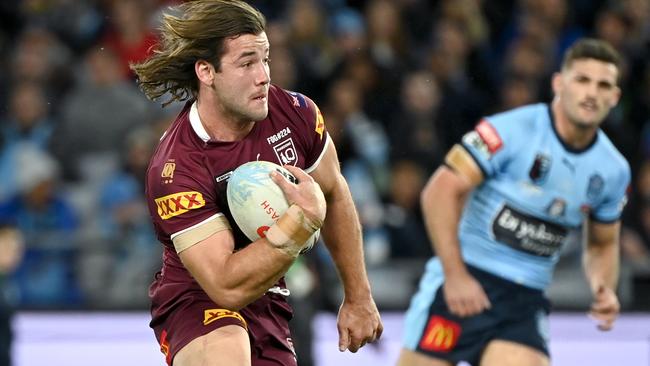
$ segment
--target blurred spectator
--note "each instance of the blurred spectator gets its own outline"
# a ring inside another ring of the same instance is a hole
[[[387,130],[390,141],[391,159],[396,160],[406,158],[416,159],[420,165],[432,170],[442,161],[447,145],[437,126],[437,120],[441,97],[438,83],[434,75],[426,71],[417,71],[405,75],[400,91],[401,95],[400,104],[395,108]]]
[[[41,85],[30,81],[23,81],[14,85],[10,92],[9,111],[0,124],[0,172],[0,176],[4,177],[4,181],[0,188],[0,201],[15,193],[18,189],[15,172],[21,168],[16,159],[17,152],[22,145],[30,144],[37,148],[44,150],[48,148],[54,126],[49,115],[49,108]]]
[[[152,12],[150,8],[150,1],[132,0],[106,0],[110,22],[102,41],[102,45],[111,49],[117,55],[121,69],[122,75],[126,78],[130,78],[134,77],[129,67],[129,63],[135,63],[143,61],[152,54],[154,47],[158,42],[158,35],[151,27],[150,19]]]
[[[64,176],[67,180],[86,179],[94,178],[83,175],[101,174],[102,167],[90,166],[87,162],[98,156],[107,156],[109,160],[117,161],[117,149],[129,130],[149,124],[152,119],[154,104],[143,97],[132,83],[123,79],[121,66],[117,57],[110,49],[95,47],[87,52],[84,59],[84,72],[79,83],[64,102],[59,128],[55,133],[53,148],[56,155],[63,164]]]
[[[98,36],[103,24],[103,17],[96,5],[97,1],[93,0],[61,0],[53,1],[31,0],[20,1],[20,12],[25,20],[32,24],[37,24],[51,30],[76,51],[81,51],[90,45]]]
[[[325,82],[335,66],[335,60],[334,46],[327,36],[325,14],[322,10],[318,1],[312,0],[292,1],[287,10],[287,21],[289,32],[289,45],[295,61],[297,72],[300,77],[296,89],[318,101],[322,96]]]
[[[9,281],[9,277],[19,263],[22,259],[24,247],[23,239],[21,233],[14,227],[4,224],[0,224],[0,365],[12,365],[11,356],[12,343],[14,338],[12,328],[12,320],[16,305],[15,301]]]
[[[58,193],[57,187],[59,166],[49,154],[30,146],[24,146],[18,154],[18,163],[21,168],[17,172],[18,183],[21,191],[0,204],[0,222],[12,222],[25,236],[25,255],[24,260],[16,271],[16,281],[19,292],[19,306],[34,308],[72,306],[81,305],[82,299],[77,282],[74,265],[76,257],[77,243],[75,239],[75,233],[78,227],[78,219],[72,207],[67,200]]]
[[[41,84],[45,89],[50,97],[51,105],[56,106],[61,97],[69,90],[73,82],[73,77],[71,69],[73,55],[68,46],[61,42],[55,34],[47,28],[34,26],[24,29],[20,34],[12,56],[11,71],[10,75],[14,82],[31,81]]]
[[[427,174],[418,163],[407,160],[398,160],[392,164],[390,192],[386,208],[384,221],[388,230],[391,246],[391,258],[403,258],[418,259],[430,257],[433,253],[423,220],[420,207],[420,193],[424,185]]]
[[[89,296],[92,307],[119,307],[146,306],[149,302],[146,293],[151,281],[150,274],[160,267],[162,252],[154,233],[144,199],[144,179],[148,163],[154,147],[156,140],[151,130],[145,128],[131,131],[123,144],[122,164],[119,170],[110,176],[101,188],[98,207],[99,235],[95,243],[86,243],[80,262],[80,267],[83,274],[83,285]]]
[[[347,145],[342,152],[340,158],[342,162],[342,172],[347,181],[360,216],[363,229],[365,252],[367,260],[373,265],[385,261],[390,253],[389,243],[381,226],[382,222],[381,196],[387,187],[388,179],[387,163],[388,159],[388,141],[382,126],[378,123],[368,118],[362,107],[362,97],[360,88],[349,79],[339,79],[333,83],[329,91],[329,95],[325,113],[326,123],[331,120],[335,131],[333,139],[340,145]]]

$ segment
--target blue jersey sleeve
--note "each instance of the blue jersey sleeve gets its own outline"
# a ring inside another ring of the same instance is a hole
[[[626,164],[624,169],[620,170],[617,175],[613,175],[606,186],[606,194],[601,204],[593,208],[591,215],[592,220],[605,223],[614,222],[620,219],[623,210],[627,202],[627,194],[630,183],[631,177],[629,166]]]
[[[524,130],[525,132],[526,117],[522,110],[515,110],[482,119],[473,130],[465,134],[462,139],[462,146],[471,154],[478,164],[486,178],[492,176],[499,171],[515,156],[521,147],[522,141],[525,141]]]

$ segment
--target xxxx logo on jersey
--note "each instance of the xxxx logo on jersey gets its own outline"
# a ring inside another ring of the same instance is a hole
[[[246,328],[246,322],[244,318],[237,312],[232,311],[225,309],[208,309],[204,311],[204,320],[202,324],[207,325],[219,319],[226,318],[234,318],[240,320]]]
[[[194,191],[189,191],[185,192],[179,192],[155,199],[158,215],[164,220],[180,215],[190,210],[199,208],[205,206],[205,201],[201,193]]]

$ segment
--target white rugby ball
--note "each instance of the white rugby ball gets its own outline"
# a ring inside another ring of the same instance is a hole
[[[230,211],[237,225],[250,241],[254,241],[264,236],[269,227],[288,209],[289,205],[280,187],[271,179],[270,174],[274,170],[280,172],[292,182],[297,182],[296,178],[286,169],[274,163],[266,161],[253,161],[241,165],[234,170],[228,180],[227,189],[227,200]],[[320,228],[308,240],[303,253],[311,249],[319,237]]]

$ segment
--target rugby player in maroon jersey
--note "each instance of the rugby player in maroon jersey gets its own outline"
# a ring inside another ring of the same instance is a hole
[[[255,9],[241,1],[200,0],[179,5],[173,15],[164,15],[162,42],[152,58],[132,67],[145,94],[153,100],[166,95],[172,100],[187,101],[184,108],[163,136],[151,160],[147,174],[146,192],[148,204],[158,238],[164,247],[163,264],[150,289],[152,319],[150,324],[169,365],[182,366],[207,365],[297,365],[288,325],[292,312],[286,298],[291,292],[285,287],[283,276],[299,254],[309,236],[319,227],[343,282],[345,296],[338,315],[339,349],[353,352],[380,337],[383,328],[377,308],[372,297],[363,259],[360,225],[347,184],[341,174],[335,147],[327,133],[323,119],[317,107],[309,98],[271,85],[269,71],[269,44],[265,31],[265,18]],[[283,190],[292,207],[269,230],[266,237],[250,243],[237,227],[228,210],[225,193],[229,174],[239,165],[252,160],[265,160],[284,165],[298,178],[299,184],[292,184],[277,174],[271,177]]]

